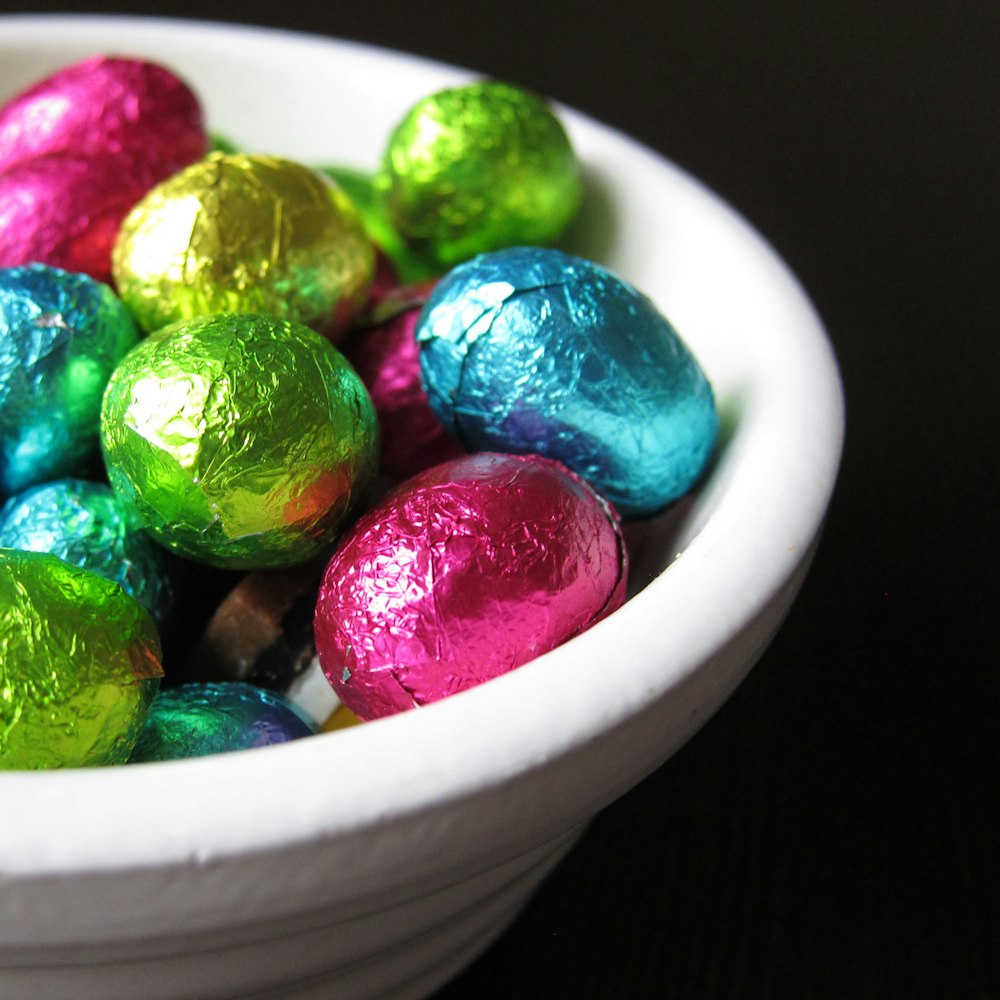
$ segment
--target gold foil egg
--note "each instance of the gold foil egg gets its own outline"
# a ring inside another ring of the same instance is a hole
[[[374,251],[351,200],[335,183],[315,169],[274,156],[214,152],[153,188],[125,218],[114,247],[111,269],[120,295],[147,332],[198,315],[226,313],[263,313],[305,324],[329,336],[346,328],[365,300],[374,274]]]

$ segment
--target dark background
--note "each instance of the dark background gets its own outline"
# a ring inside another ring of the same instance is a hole
[[[660,8],[633,0],[584,7],[512,0],[486,5],[396,1],[302,6],[255,3],[30,4],[32,10],[177,14],[282,26],[373,42],[457,63],[531,87],[630,133],[701,177],[762,230],[799,275],[828,326],[845,380],[849,432],[842,473],[814,569],[784,629],[733,699],[683,751],[603,815],[505,936],[435,1000],[570,998],[770,998],[1000,998],[1000,932],[998,649],[993,624],[997,601],[998,381],[1000,186],[1000,4],[986,0],[809,3],[790,0],[670,0]]]

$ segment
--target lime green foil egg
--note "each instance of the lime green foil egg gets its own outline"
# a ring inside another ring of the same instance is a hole
[[[138,738],[162,676],[160,642],[151,618],[143,606],[116,584],[46,553],[1,549],[0,558],[0,670],[0,770],[32,769],[119,764],[127,762]]]
[[[153,188],[124,219],[113,250],[112,269],[118,293],[146,331],[194,316],[232,312],[266,313],[301,322],[332,336],[345,329],[366,300],[374,272],[375,252],[363,229],[359,213],[347,195],[324,173],[284,158],[250,154],[214,152]]]
[[[321,553],[334,539],[342,522],[375,473],[378,456],[377,420],[371,399],[353,368],[330,342],[301,323],[255,314],[228,314],[181,321],[157,331],[132,350],[114,371],[104,396],[101,419],[101,443],[112,489],[135,506],[148,532],[162,544],[188,558],[224,568],[247,569],[296,565]]]
[[[579,163],[562,123],[543,99],[525,90],[497,81],[484,81],[439,91],[417,102],[392,132],[387,144],[377,182],[385,202],[387,215],[397,230],[415,249],[449,266],[480,253],[520,244],[545,245],[556,240],[576,214],[583,194]]]

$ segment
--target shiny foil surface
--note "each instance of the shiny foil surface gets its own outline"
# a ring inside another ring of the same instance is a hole
[[[431,408],[421,382],[419,352],[414,333],[416,321],[431,286],[414,287],[409,299],[405,289],[398,289],[383,300],[383,306],[389,314],[387,319],[357,331],[345,343],[343,349],[369,391],[379,418],[381,445],[381,468],[386,475],[399,481],[440,462],[464,453],[465,449],[447,430]],[[391,304],[394,300],[403,303],[399,312],[393,312]]]
[[[121,764],[129,758],[162,676],[159,641],[152,619],[143,607],[116,584],[95,574],[70,565],[52,554],[0,549],[0,666],[0,769],[26,769]]]
[[[438,700],[514,669],[574,636],[620,606],[624,599],[627,571],[625,551],[616,514],[592,488],[555,461],[539,457],[482,453],[445,462],[407,481],[359,520],[338,546],[328,566],[318,596],[314,626],[317,650],[323,670],[344,705],[366,721]]]
[[[484,81],[437,92],[417,102],[390,135],[377,180],[391,224],[416,251],[449,266],[479,253],[517,244],[548,244],[557,238],[576,214],[583,196],[580,168],[566,131],[547,103],[536,95],[498,81]]]
[[[160,543],[189,558],[232,570],[296,565],[318,555],[332,543],[342,521],[377,470],[378,442],[377,418],[367,391],[345,358],[328,340],[301,324],[262,315],[234,314],[201,317],[164,327],[139,344],[117,367],[105,393],[101,421],[102,443],[109,480],[116,492],[136,507],[145,526]]]
[[[160,691],[154,701],[129,763],[139,763],[197,757],[270,745],[314,735],[316,729],[292,704],[279,695],[242,682],[188,683]]]
[[[173,601],[173,590],[163,551],[143,530],[136,511],[125,503],[105,484],[81,479],[63,479],[32,487],[10,498],[0,509],[0,547],[50,553],[71,564],[98,574],[118,584],[148,609],[159,629],[166,623]]]
[[[109,288],[85,276],[38,264],[21,268],[0,269],[0,495],[14,493],[36,483],[78,473],[98,457],[100,400],[113,368],[139,338],[129,313]]]
[[[551,249],[519,247],[482,255],[453,269],[434,289],[417,324],[422,376],[431,407],[468,449],[544,454],[558,459],[594,485],[626,519],[645,516],[663,508],[692,488],[712,454],[718,425],[713,392],[702,369],[672,326],[647,297],[600,265]]]
[[[97,152],[87,156],[72,152],[54,152],[20,163],[0,175],[0,267],[10,267],[38,262],[89,275],[102,283],[110,283],[112,250],[121,222],[150,185],[112,152]]]
[[[52,153],[70,153],[80,156],[113,153],[126,171],[140,178],[148,187],[204,155],[208,144],[201,105],[193,90],[173,72],[163,66],[140,59],[97,55],[65,67],[6,102],[0,110],[0,173],[33,158]]]
[[[363,229],[357,210],[340,188],[319,171],[280,157],[214,152],[153,188],[126,217],[113,250],[112,265],[116,286],[142,327],[151,331],[176,321],[201,315],[234,312],[264,313],[301,322],[330,335],[345,330],[366,300],[374,271],[374,250]]]

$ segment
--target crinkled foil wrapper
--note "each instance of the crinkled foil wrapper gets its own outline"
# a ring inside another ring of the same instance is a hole
[[[478,253],[518,244],[548,244],[557,238],[576,214],[583,196],[579,164],[564,127],[543,98],[498,81],[484,81],[433,93],[415,104],[390,135],[377,180],[390,222],[416,251],[449,266]]]
[[[112,256],[113,275],[120,294],[145,330],[153,330],[181,319],[228,312],[264,313],[304,323],[332,336],[345,330],[365,302],[374,274],[375,255],[354,205],[338,186],[317,170],[282,158],[247,154],[214,152],[153,188],[124,219]]]
[[[391,479],[402,480],[444,460],[462,455],[465,450],[453,435],[449,433],[430,407],[421,381],[419,351],[414,334],[416,322],[430,287],[414,289],[413,300],[383,321],[354,333],[344,344],[344,351],[368,389],[379,418],[381,445],[381,469]],[[392,297],[405,301],[398,289]]]
[[[117,363],[138,340],[138,333],[130,315],[110,289],[86,276],[39,265],[0,270],[0,494],[12,493],[46,480],[79,473],[98,455],[100,406],[104,388]]]
[[[97,55],[67,66],[7,101],[0,110],[0,173],[37,156],[60,152],[84,156],[114,152],[125,169],[153,184],[205,154],[208,142],[201,105],[194,91],[171,70],[145,60]]]
[[[331,544],[342,522],[378,468],[378,421],[367,391],[349,363],[329,341],[301,324],[260,315],[236,314],[202,317],[165,327],[139,344],[116,369],[105,394],[101,425],[105,462],[112,488],[136,507],[144,524],[158,541],[182,555],[223,568],[248,569],[296,565],[318,555]]]
[[[320,586],[314,625],[317,649],[324,672],[345,705],[363,720],[383,716],[438,700],[516,668],[574,636],[621,605],[626,591],[627,559],[616,514],[593,489],[556,462],[538,457],[482,453],[446,462],[407,481],[377,507],[363,516],[338,546]]]
[[[47,553],[0,550],[0,673],[0,769],[26,769],[119,764],[129,758],[161,679],[160,645],[155,626],[146,610],[116,584]]]
[[[698,362],[669,323],[648,298],[600,265],[551,249],[521,247],[483,255],[453,269],[436,285],[419,319],[416,334],[420,347],[422,377],[432,409],[468,449],[544,454],[560,460],[602,492],[626,519],[651,515],[690,490],[713,452],[718,423],[712,389]]]
[[[173,603],[173,590],[163,551],[143,530],[136,512],[104,484],[80,479],[64,479],[32,487],[10,498],[0,509],[0,547],[51,553],[71,564],[98,574],[117,583],[147,608],[159,629],[166,623]]]
[[[156,696],[129,763],[138,763],[204,756],[276,744],[313,735],[316,729],[292,704],[277,694],[243,682],[208,682],[185,684],[162,690]]]

